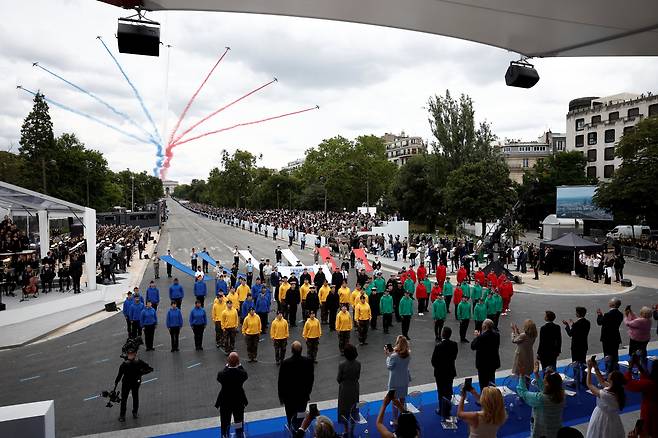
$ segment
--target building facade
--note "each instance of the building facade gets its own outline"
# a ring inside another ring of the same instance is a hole
[[[586,171],[588,176],[606,180],[612,177],[622,160],[615,156],[615,147],[624,134],[630,130],[637,123],[644,118],[652,116],[658,116],[658,96],[652,94],[640,95],[629,93],[621,93],[615,95],[603,97],[585,97],[572,100],[569,104],[569,111],[566,116],[567,128],[567,150],[574,150],[581,151],[588,161]]]
[[[288,162],[286,166],[285,166],[280,170],[284,171],[291,172],[299,168],[301,168],[305,161],[305,158],[300,158],[293,161]]]
[[[179,182],[174,180],[164,180],[162,181],[164,194],[168,196],[168,195],[172,194],[174,190],[179,184]]]
[[[538,138],[538,140],[525,142],[521,141],[508,141],[500,145],[503,156],[510,170],[510,179],[518,183],[522,183],[524,173],[533,167],[539,161],[553,154],[566,150],[566,135],[562,133],[555,133],[548,131]]]
[[[389,161],[395,163],[398,167],[404,165],[412,156],[423,154],[427,152],[427,145],[421,137],[408,136],[403,132],[399,135],[387,133],[381,137],[386,147],[386,156]]]

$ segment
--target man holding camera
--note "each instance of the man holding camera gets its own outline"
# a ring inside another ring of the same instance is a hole
[[[121,364],[115,382],[114,392],[115,392],[119,382],[122,381],[121,392],[120,417],[119,422],[125,422],[125,417],[127,406],[128,393],[132,392],[133,404],[132,414],[134,419],[138,418],[139,398],[139,387],[141,383],[142,376],[154,370],[145,362],[137,358],[137,354],[136,349],[130,348],[127,352],[126,360]]]

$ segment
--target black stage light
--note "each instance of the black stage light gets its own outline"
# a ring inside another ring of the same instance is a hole
[[[533,65],[523,61],[512,61],[505,74],[505,79],[507,86],[526,88],[532,88],[539,80],[539,76]]]
[[[152,56],[159,56],[160,38],[160,27],[159,23],[152,21],[137,20],[128,18],[119,18],[117,34],[119,52],[141,55]]]

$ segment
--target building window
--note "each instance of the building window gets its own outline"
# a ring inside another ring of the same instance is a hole
[[[584,129],[584,118],[578,118],[580,119],[576,119],[575,122],[576,130],[579,131]]]
[[[619,112],[617,111],[609,113],[608,121],[614,121],[619,119]]]
[[[614,174],[614,165],[605,165],[604,168],[604,178],[612,178]]]
[[[605,130],[604,137],[605,143],[611,143],[615,141],[615,130],[613,129],[607,129],[609,130]]]
[[[584,145],[584,135],[576,135],[575,138],[575,147],[583,147]]]
[[[589,149],[587,152],[587,161],[590,162],[595,162],[597,159],[597,150],[595,149]]]
[[[593,125],[597,124],[601,122],[601,115],[594,115],[596,116],[592,116],[591,120],[591,124]]]
[[[597,133],[595,132],[591,132],[589,133],[588,134],[588,145],[595,145],[597,142]]]
[[[628,111],[628,117],[634,117],[639,116],[639,108],[635,107],[637,108],[630,108]]]
[[[623,131],[623,135],[629,134],[628,133],[633,131],[635,127],[633,126],[626,126]]]
[[[658,116],[658,104],[653,104],[648,106],[648,115],[649,117],[654,116]]]
[[[522,167],[524,168],[528,168],[529,166],[529,160],[526,158],[525,157],[522,161]]]
[[[606,147],[604,150],[604,159],[610,161],[608,160],[613,160],[615,157],[614,147]]]
[[[596,166],[589,166],[586,171],[587,175],[587,177],[594,178],[598,177],[597,176],[597,173]]]

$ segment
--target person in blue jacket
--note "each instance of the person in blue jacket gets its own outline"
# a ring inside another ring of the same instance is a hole
[[[141,311],[140,320],[140,326],[144,331],[146,351],[152,351],[154,350],[153,346],[154,334],[157,323],[157,318],[156,311],[153,307],[151,302],[147,301],[145,308]]]
[[[131,328],[130,309],[132,305],[133,301],[132,295],[132,291],[128,291],[127,296],[125,300],[123,305],[122,312],[126,320],[126,324],[128,336],[130,337],[131,333]]]
[[[169,297],[171,301],[175,301],[178,309],[182,310],[182,300],[184,296],[184,292],[183,288],[179,283],[178,278],[174,278],[173,283],[169,288]]]
[[[195,306],[190,313],[189,319],[189,323],[192,329],[194,334],[195,350],[199,351],[203,350],[202,344],[203,340],[203,333],[207,324],[207,318],[206,313],[199,300],[195,300]]]
[[[138,297],[141,303],[144,304],[145,304],[145,302],[144,298],[140,293],[139,286],[138,288],[137,286],[133,288],[133,302],[135,297]]]
[[[251,293],[252,292],[248,292],[245,301],[244,301],[240,310],[241,312],[241,317],[243,321],[249,313],[250,309],[254,308],[255,310],[255,302]]]
[[[171,301],[171,308],[167,311],[166,325],[170,333],[171,343],[171,352],[175,352],[179,351],[179,336],[181,328],[183,325],[183,318],[182,313],[178,307],[175,301]]]
[[[205,283],[202,277],[196,277],[194,285],[194,291],[195,299],[201,303],[201,307],[204,307],[205,298],[207,294],[207,288]]]
[[[142,329],[140,324],[141,312],[145,308],[144,304],[140,300],[140,296],[133,294],[133,303],[130,308],[131,332],[130,337],[134,338],[142,335]]]
[[[260,277],[256,277],[256,282],[251,288],[252,298],[253,296],[255,300],[260,294],[261,290],[264,286],[261,282],[261,281]]]
[[[215,289],[215,296],[220,291],[226,296],[228,293],[228,286],[225,280],[225,278],[224,274],[221,274],[219,278],[216,282]]]
[[[257,297],[255,306],[255,310],[261,320],[261,333],[265,335],[267,331],[268,319],[268,315],[270,311],[271,303],[271,299],[269,291],[266,287],[261,287],[260,293]]]
[[[150,281],[148,289],[147,287],[146,296],[146,301],[151,303],[154,310],[157,311],[157,309],[160,299],[159,290],[155,285],[155,281]]]

